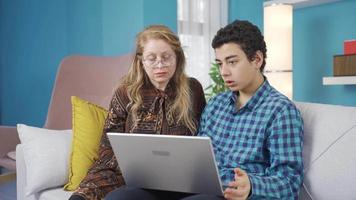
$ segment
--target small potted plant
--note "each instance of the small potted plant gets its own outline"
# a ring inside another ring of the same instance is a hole
[[[211,97],[212,97],[222,92],[228,91],[227,90],[228,88],[226,87],[224,82],[220,74],[218,65],[214,63],[212,63],[212,65],[210,69],[209,75],[213,82],[212,84],[205,88],[205,96],[208,101]]]

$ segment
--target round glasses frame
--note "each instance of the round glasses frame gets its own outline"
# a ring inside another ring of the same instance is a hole
[[[168,67],[175,63],[176,56],[174,55],[168,54],[170,55],[161,56],[159,60],[158,57],[152,58],[142,57],[142,62],[146,67],[155,68],[157,68]],[[159,63],[161,63],[161,66],[159,66]]]

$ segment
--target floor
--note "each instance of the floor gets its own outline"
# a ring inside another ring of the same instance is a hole
[[[0,186],[0,200],[16,200],[16,182],[15,180],[1,185]]]
[[[16,200],[16,177],[15,173],[2,173],[4,174],[0,174],[0,200]]]

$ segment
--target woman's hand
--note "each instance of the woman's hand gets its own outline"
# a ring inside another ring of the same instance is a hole
[[[235,174],[235,179],[234,181],[229,183],[229,187],[224,191],[224,198],[226,198],[228,200],[243,200],[247,199],[250,193],[251,189],[251,185],[247,172],[239,168],[235,168],[234,170]]]

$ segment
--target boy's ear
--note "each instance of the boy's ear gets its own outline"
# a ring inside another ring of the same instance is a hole
[[[256,68],[260,69],[263,63],[263,59],[264,59],[263,53],[259,50],[258,51],[257,50],[253,61],[256,67]]]

